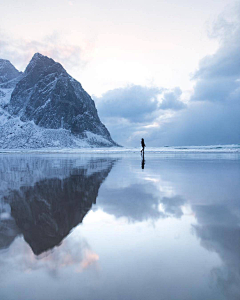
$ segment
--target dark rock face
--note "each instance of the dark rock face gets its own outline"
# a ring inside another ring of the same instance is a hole
[[[8,60],[0,59],[0,84],[8,82],[16,78],[20,75],[21,75],[21,71],[20,73]]]
[[[114,145],[117,145],[111,138],[110,134],[105,126],[100,122],[94,102],[84,89],[82,88],[81,84],[71,77],[60,64],[49,58],[36,52],[26,69],[21,79],[17,84],[12,94],[8,109],[11,114],[19,116],[22,121],[33,121],[37,125],[44,128],[56,129],[63,128],[68,130],[73,134],[80,137],[85,137],[85,131],[89,131],[95,134],[102,136]]]

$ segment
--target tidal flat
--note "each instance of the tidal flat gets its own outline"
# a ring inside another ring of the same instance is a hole
[[[162,154],[146,153],[143,161],[140,153],[58,154],[1,154],[0,159],[0,299],[9,300],[147,300],[235,300],[240,298],[240,153],[216,153],[180,153]]]

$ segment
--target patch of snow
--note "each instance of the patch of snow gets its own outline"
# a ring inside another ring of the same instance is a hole
[[[30,149],[53,148],[82,148],[97,147],[101,146],[106,147],[111,146],[111,143],[106,139],[101,136],[94,134],[90,132],[85,132],[85,138],[74,136],[71,132],[67,130],[62,128],[58,129],[48,129],[41,127],[37,126],[33,121],[22,122],[19,117],[13,117],[8,114],[4,109],[0,110],[0,149]]]
[[[0,88],[0,106],[3,107],[7,104],[8,104],[11,98],[11,93],[12,95],[13,88]]]
[[[42,109],[46,107],[51,101],[50,97],[44,104],[45,105],[43,105],[39,108]]]

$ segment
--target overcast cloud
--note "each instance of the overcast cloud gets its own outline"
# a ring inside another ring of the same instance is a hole
[[[164,89],[166,88],[150,87],[146,87],[138,85],[129,85],[129,86],[108,91],[98,98],[94,97],[100,118],[110,131],[112,135],[113,139],[117,140],[121,145],[128,146],[135,146],[139,144],[138,140],[143,136],[147,136],[152,133],[152,128],[159,127],[158,122],[165,119],[175,111],[179,111],[187,107],[180,99],[182,92],[180,88],[178,87],[172,90]]]
[[[166,143],[172,145],[196,145],[219,144],[226,144],[239,143],[240,135],[240,56],[239,47],[240,49],[240,13],[236,22],[230,26],[227,21],[223,21],[222,16],[213,27],[218,29],[214,36],[221,39],[219,50],[215,54],[208,56],[201,60],[198,70],[193,77],[196,83],[192,97],[187,110],[181,112],[170,124],[165,124],[159,134]]]
[[[204,57],[199,63],[199,67],[191,79],[195,81],[194,90],[187,105],[181,101],[181,96],[182,92],[180,88],[176,88],[170,91],[163,88],[149,88],[137,86],[118,89],[105,93],[98,101],[99,112],[109,128],[115,139],[120,143],[131,146],[139,146],[139,137],[145,137],[147,146],[182,145],[200,145],[233,144],[239,143],[240,139],[240,25],[240,6],[237,6],[239,15],[235,15],[232,22],[222,16],[214,23],[212,28],[211,37],[219,39],[219,48],[215,54]],[[118,118],[123,117],[122,122]]]
[[[137,122],[143,122],[153,117],[152,114],[156,114],[156,112],[159,108],[158,95],[162,93],[163,89],[154,87],[145,87],[137,85],[132,85],[125,88],[118,88],[107,92],[103,94],[101,98],[94,98],[98,104],[98,110],[101,116],[106,117],[115,117],[124,118],[130,121]]]
[[[193,74],[192,79],[195,84],[191,97],[186,102],[181,87],[169,88],[162,86],[146,86],[134,84],[128,84],[127,86],[113,89],[106,92],[100,97],[93,97],[101,119],[109,130],[114,140],[125,146],[139,146],[139,141],[141,137],[145,138],[147,146],[154,146],[228,144],[239,143],[240,135],[240,30],[240,7],[238,4],[229,15],[222,14],[213,25],[210,34],[211,38],[219,41],[219,49],[213,54],[207,56],[200,60],[198,70]],[[75,70],[83,69],[86,64],[90,65],[88,53],[94,50],[90,47],[87,52],[83,47],[66,42],[63,36],[56,32],[53,34],[37,40],[13,39],[0,32],[0,57],[8,59],[20,70],[24,70],[34,53],[39,52],[54,59],[62,64],[70,74],[74,76]],[[107,71],[109,83],[112,75]],[[98,64],[99,72],[104,71]],[[162,70],[159,65],[159,74]],[[178,71],[172,69],[173,73]],[[127,73],[126,68],[123,73]],[[95,85],[91,81],[91,86]]]

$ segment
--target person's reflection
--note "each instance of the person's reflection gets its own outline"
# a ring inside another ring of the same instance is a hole
[[[142,169],[144,169],[145,163],[144,153],[143,151],[142,160]]]

